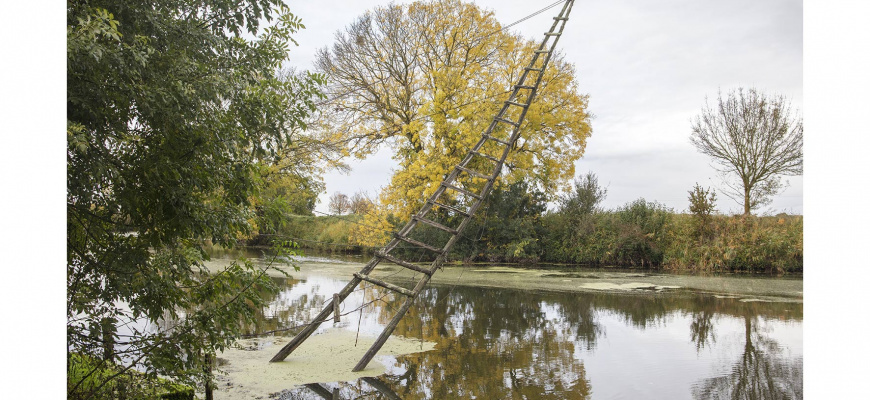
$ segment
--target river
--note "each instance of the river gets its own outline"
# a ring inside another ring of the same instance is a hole
[[[217,399],[330,399],[337,390],[338,398],[435,399],[802,399],[803,384],[803,320],[802,279],[796,278],[679,275],[636,271],[551,268],[530,270],[500,266],[477,265],[469,267],[447,266],[420,295],[374,362],[362,374],[348,372],[404,299],[378,287],[362,286],[344,302],[342,322],[335,324],[330,320],[282,364],[266,362],[297,330],[243,340],[238,349],[222,354]],[[356,258],[302,257],[299,273],[288,267],[289,277],[274,276],[283,289],[263,312],[262,322],[249,333],[286,329],[308,322],[367,260]],[[394,283],[410,287],[411,271],[388,265],[380,275]],[[269,375],[287,365],[302,368],[309,375]],[[237,254],[217,254],[214,263],[219,264]],[[247,254],[261,264],[266,262],[253,254]]]

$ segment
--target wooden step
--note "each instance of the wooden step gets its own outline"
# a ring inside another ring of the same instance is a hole
[[[455,212],[467,217],[471,215],[466,211],[450,205],[443,204],[433,200],[428,201],[434,205],[443,208],[448,209]]]
[[[358,273],[354,273],[354,276],[357,278],[388,289],[405,295],[409,297],[413,297],[415,296],[413,291],[388,283],[378,279],[369,277],[369,276]]]
[[[569,19],[566,17],[560,17],[556,16],[558,17],[553,17],[554,20],[561,20],[566,21]]]
[[[500,161],[499,159],[494,157],[487,154],[482,153],[474,151],[471,152],[471,153],[478,156],[485,158],[492,161],[496,163],[500,163]]]
[[[548,32],[543,35],[548,36],[559,36],[562,34],[558,32]]]
[[[535,90],[535,88],[534,86],[522,85],[516,85],[513,87],[520,89],[526,89]]]
[[[531,71],[540,72],[543,70],[540,68],[536,68],[527,67],[524,69]]]
[[[375,253],[377,257],[409,269],[429,275],[433,273],[428,269],[397,258],[379,251]],[[398,235],[397,238],[402,239],[398,237]]]
[[[396,234],[394,237],[405,242],[413,245],[419,247],[426,249],[439,254],[443,252],[443,249],[438,248],[416,240],[409,237],[404,236]],[[416,266],[412,267],[409,266],[408,268],[415,269]],[[405,266],[402,263],[401,265]],[[398,264],[398,262],[394,262]]]
[[[445,187],[464,194],[471,197],[478,199],[481,199],[481,196],[477,194],[467,190],[442,182],[442,185]]]
[[[487,139],[490,140],[492,140],[501,144],[508,146],[512,145],[511,144],[510,142],[502,140],[493,136],[484,134],[483,136]]]
[[[506,123],[512,125],[516,127],[519,127],[520,124],[513,121],[508,120],[503,118],[497,117],[495,117],[494,120],[500,122]]]
[[[449,233],[455,235],[458,233],[457,230],[453,229],[441,224],[416,215],[411,218],[417,221],[431,226]]]
[[[529,104],[521,103],[508,100],[509,101],[505,101],[505,103],[516,106],[524,108],[526,108],[530,105]]]
[[[476,177],[489,180],[493,178],[489,175],[484,174],[474,170],[460,166],[455,167],[460,170],[465,172],[470,175]]]
[[[549,50],[535,50],[534,53],[539,54],[543,54],[548,53],[551,51]]]

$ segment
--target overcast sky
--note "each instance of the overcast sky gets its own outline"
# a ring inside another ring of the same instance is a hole
[[[688,209],[687,191],[697,182],[705,186],[722,186],[709,158],[696,151],[689,142],[690,121],[704,106],[706,96],[715,101],[719,88],[725,91],[742,86],[753,86],[766,92],[786,95],[802,115],[802,22],[803,6],[801,0],[671,0],[655,1],[603,0],[577,0],[558,46],[576,67],[580,91],[590,96],[589,111],[595,116],[591,123],[593,130],[584,157],[576,163],[577,175],[592,170],[609,189],[604,207],[616,207],[638,198],[658,201],[679,211]],[[332,43],[335,31],[342,29],[367,10],[388,3],[383,1],[310,1],[291,2],[291,10],[302,19],[307,28],[295,36],[300,45],[291,51],[291,60],[298,68],[311,69],[315,51]],[[347,176],[333,171],[325,176],[327,193],[322,195],[317,210],[325,212],[328,195],[336,191],[348,194],[364,189],[373,194],[388,183],[394,165],[389,147],[364,161],[351,163],[353,169]],[[477,5],[495,11],[496,18],[504,25],[513,22],[551,3],[513,0],[480,0]],[[765,209],[777,212],[803,213],[803,177],[789,177],[790,186]],[[528,37],[541,38],[560,8],[554,8],[512,28]],[[720,194],[718,208],[724,212],[741,212],[743,206]]]

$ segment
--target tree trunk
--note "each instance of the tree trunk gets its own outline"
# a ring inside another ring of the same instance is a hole
[[[114,357],[114,320],[107,318],[101,319],[101,331],[103,343],[103,359],[107,361],[112,361]]]
[[[744,216],[749,216],[750,214],[751,205],[750,200],[750,188],[746,185],[744,185]]]
[[[211,382],[212,362],[212,358],[210,354],[205,354],[205,364],[204,368],[207,375],[204,390],[205,400],[213,400],[213,386]]]

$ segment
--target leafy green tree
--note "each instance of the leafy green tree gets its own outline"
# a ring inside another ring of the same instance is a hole
[[[562,200],[560,211],[574,216],[589,215],[598,210],[599,204],[607,197],[607,188],[599,185],[597,175],[592,172],[589,172],[574,181],[574,191]]]
[[[471,240],[479,238],[479,243],[474,244],[482,247],[481,254],[490,259],[511,261],[532,259],[537,261],[540,251],[539,240],[541,233],[540,217],[546,209],[546,196],[541,190],[530,185],[524,181],[518,181],[511,184],[497,185],[486,200],[482,216],[478,218],[469,226],[468,231],[478,237],[472,237]]]
[[[266,273],[247,262],[237,262],[218,273],[209,273],[203,263],[207,256],[200,245],[205,239],[227,247],[251,230],[252,204],[263,166],[276,164],[292,150],[291,132],[304,128],[323,78],[314,74],[283,77],[276,72],[287,56],[291,35],[304,26],[279,0],[207,0],[150,2],[146,1],[91,0],[67,2],[67,187],[67,339],[70,353],[103,354],[103,366],[120,365],[119,370],[142,370],[147,378],[170,377],[192,385],[208,382],[211,374],[203,359],[228,345],[265,301],[261,294],[276,289]],[[90,382],[86,391],[80,382],[69,381],[69,398],[112,398],[110,381],[119,375],[111,374],[102,382]],[[260,26],[263,20],[271,22],[269,27]]]

